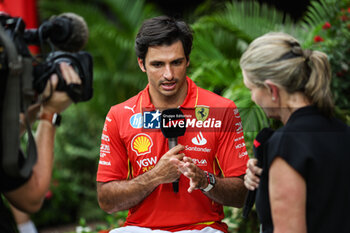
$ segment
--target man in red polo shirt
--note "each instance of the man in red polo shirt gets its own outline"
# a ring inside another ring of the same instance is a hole
[[[234,102],[198,87],[186,74],[192,45],[192,32],[186,23],[164,16],[145,20],[136,38],[136,51],[140,68],[147,74],[149,84],[139,94],[120,104],[113,106],[107,115],[101,138],[100,158],[97,176],[98,200],[101,208],[109,213],[129,209],[129,213],[124,227],[115,229],[110,232],[151,232],[155,230],[174,232],[185,230],[189,232],[227,232],[227,225],[221,221],[224,217],[223,205],[242,207],[246,191],[242,178],[245,173],[248,156],[245,146],[240,116]],[[185,135],[178,138],[178,145],[169,150],[168,142],[159,128],[161,111],[171,108],[180,108],[184,114],[187,128]],[[179,192],[173,192],[172,182],[179,180]]]

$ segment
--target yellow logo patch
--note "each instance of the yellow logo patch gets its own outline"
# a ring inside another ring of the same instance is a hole
[[[197,120],[200,121],[204,121],[208,118],[209,114],[209,107],[205,106],[197,106],[195,110],[195,115]]]
[[[136,152],[137,155],[140,156],[151,152],[151,147],[153,146],[153,142],[150,136],[144,133],[141,133],[133,137],[131,144],[131,149]]]

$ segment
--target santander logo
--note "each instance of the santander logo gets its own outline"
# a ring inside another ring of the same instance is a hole
[[[200,133],[195,136],[197,137],[192,138],[192,143],[199,146],[204,145],[207,143],[207,140],[206,140],[201,132],[198,132]]]

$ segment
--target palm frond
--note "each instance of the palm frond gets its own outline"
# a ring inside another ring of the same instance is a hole
[[[227,3],[224,12],[218,13],[208,17],[201,19],[208,22],[215,22],[219,26],[225,28],[229,31],[233,33],[240,38],[248,42],[257,37],[268,32],[282,29],[287,30],[294,27],[291,18],[287,15],[285,15],[277,10],[265,4],[260,4],[256,1],[234,1]]]
[[[334,16],[334,15],[338,10],[339,9],[337,6],[338,1],[336,0],[318,0],[320,1],[313,0],[310,4],[303,19],[303,22],[301,22],[301,26],[307,29],[311,29],[318,26],[318,25],[323,23],[328,19]]]
[[[219,90],[223,96],[233,100],[240,109],[245,131],[253,134],[266,125],[267,119],[263,111],[254,104],[250,99],[250,94],[243,84],[241,72],[239,65],[239,59],[250,42],[257,37],[271,31],[284,31],[291,34],[306,34],[292,22],[291,18],[268,6],[254,1],[234,1],[225,4],[225,9],[213,14],[202,17],[192,25],[195,35],[194,48],[191,57],[191,76],[199,85],[212,91]]]

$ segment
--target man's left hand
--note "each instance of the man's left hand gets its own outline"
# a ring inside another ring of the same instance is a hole
[[[190,187],[188,188],[188,192],[190,193],[194,190],[207,187],[208,183],[206,176],[203,170],[202,170],[197,166],[194,163],[190,157],[189,157],[184,156],[182,161],[179,161],[178,167],[182,174],[188,178],[189,178],[190,182]]]

